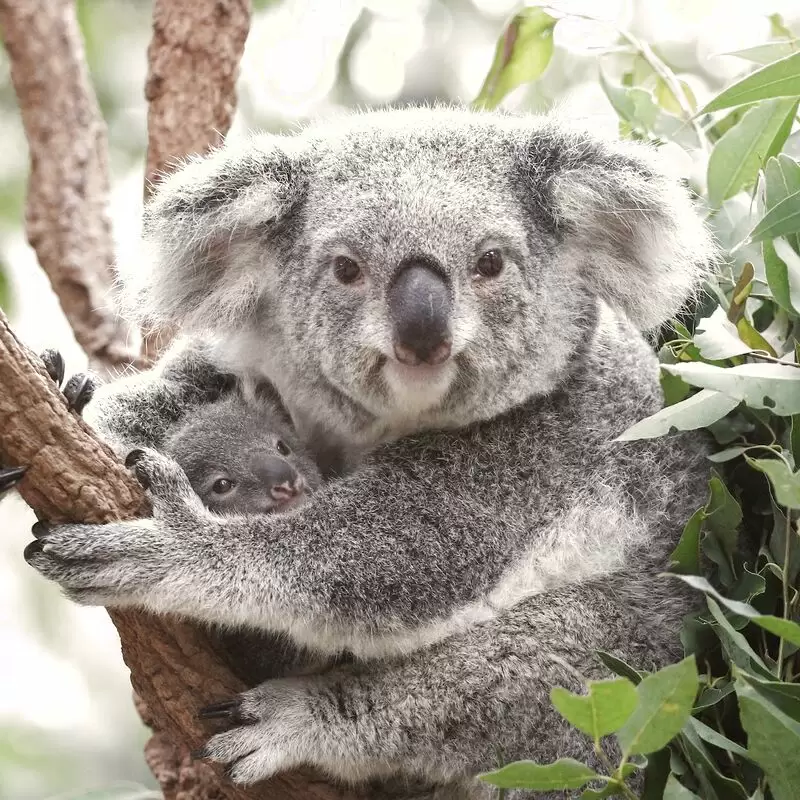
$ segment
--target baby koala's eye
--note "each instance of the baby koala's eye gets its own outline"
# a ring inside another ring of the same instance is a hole
[[[345,256],[337,256],[334,260],[333,268],[335,277],[343,284],[351,284],[358,280],[361,276],[361,268],[355,260]]]
[[[233,483],[231,480],[224,478],[216,480],[212,487],[212,491],[217,494],[225,494],[229,492],[233,487]]]
[[[478,259],[475,268],[476,275],[483,278],[493,278],[499,275],[502,271],[504,266],[502,254],[499,249],[490,249],[481,255]]]
[[[283,456],[287,456],[291,454],[291,450],[282,440],[278,439],[276,443],[276,447],[279,454]]]

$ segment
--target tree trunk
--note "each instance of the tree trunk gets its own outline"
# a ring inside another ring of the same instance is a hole
[[[26,219],[29,239],[59,298],[78,339],[96,364],[108,368],[146,361],[127,347],[127,329],[107,311],[113,249],[108,217],[108,180],[105,129],[90,82],[72,0],[0,0],[0,21],[30,147],[32,166]],[[231,785],[216,768],[191,760],[190,751],[200,746],[210,733],[196,720],[196,709],[245,689],[215,654],[204,630],[170,618],[128,610],[109,612],[118,631],[142,718],[156,732],[146,747],[146,758],[168,800],[340,800],[356,797],[304,772],[289,774],[247,790]],[[77,521],[99,523],[147,514],[144,494],[125,468],[68,405],[39,360],[18,341],[0,311],[0,464],[28,466],[18,491],[40,517],[52,522]],[[249,0],[156,0],[147,94],[150,103],[147,176],[151,180],[173,160],[218,144],[230,123],[235,104],[235,79],[249,23]]]

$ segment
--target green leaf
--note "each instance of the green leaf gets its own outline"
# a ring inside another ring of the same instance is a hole
[[[751,756],[763,769],[767,777],[774,800],[797,800],[800,794],[800,723],[792,719],[758,693],[744,675],[738,674],[736,681],[736,691],[739,704],[741,723],[748,736],[748,750]]]
[[[637,688],[639,704],[629,719],[617,734],[624,755],[651,753],[664,747],[681,729],[690,715],[698,687],[698,676],[694,658],[690,656],[677,664],[666,667],[644,678]]]
[[[734,691],[734,687],[733,683],[727,683],[721,688],[714,686],[710,686],[702,691],[694,707],[695,712],[707,709],[717,704]]]
[[[665,406],[670,406],[675,404],[686,398],[691,390],[690,386],[680,379],[662,370],[660,373],[660,382],[664,398],[664,402]]]
[[[745,748],[723,735],[723,734],[694,717],[690,717],[688,723],[702,740],[712,745],[721,749],[726,750],[743,758],[749,758],[749,754]]]
[[[649,755],[648,754],[641,800],[662,800],[664,790],[670,771],[670,748],[664,748]]]
[[[796,722],[800,722],[800,683],[790,683],[774,680],[762,680],[752,675],[745,675],[746,679],[754,690],[777,708]]]
[[[474,103],[477,108],[495,109],[505,96],[520,85],[537,79],[547,68],[553,53],[553,30],[558,20],[548,14],[541,8],[535,6],[524,9],[515,15],[498,41],[492,66]]]
[[[772,615],[763,615],[751,605],[724,597],[712,587],[710,583],[704,578],[696,576],[687,576],[675,575],[681,580],[715,598],[721,603],[736,614],[746,618],[763,628],[788,641],[800,646],[800,625],[788,620]],[[710,608],[713,601],[709,598]],[[748,650],[754,655],[751,650],[748,644]]]
[[[710,530],[721,538],[729,554],[733,555],[737,548],[737,539],[735,533],[742,521],[742,513],[741,508],[722,480],[715,474],[709,481],[710,499],[705,509],[706,513],[706,524]]]
[[[663,364],[660,366],[672,374],[677,375],[692,385],[721,392],[730,398],[745,402],[754,409],[766,408],[781,416],[789,416],[800,412],[800,369],[789,365],[763,363],[743,365],[727,368],[697,362],[671,365]],[[676,408],[683,404],[679,404],[670,408]]]
[[[717,452],[707,456],[707,459],[713,463],[723,463],[734,459],[740,456],[749,449],[747,446],[734,446]]]
[[[800,509],[800,471],[793,473],[782,459],[757,459],[747,458],[749,464],[767,475],[772,486],[776,502],[785,507],[792,509]]]
[[[702,528],[702,524],[706,517],[706,510],[702,508],[697,510],[688,521],[685,526],[678,544],[671,554],[671,568],[674,572],[682,574],[696,574],[700,572],[700,539]]]
[[[754,183],[762,164],[782,146],[790,131],[787,127],[787,119],[790,125],[797,108],[797,101],[793,99],[776,99],[763,102],[748,110],[740,122],[725,133],[715,144],[708,163],[707,181],[709,202],[712,208],[719,208],[725,200]],[[776,140],[782,137],[782,141],[775,146]]]
[[[737,328],[728,318],[725,311],[721,306],[717,306],[710,317],[703,318],[698,321],[694,341],[703,357],[710,360],[722,360],[751,352],[753,348],[743,342],[740,338]]]
[[[633,712],[638,701],[635,685],[630,680],[623,678],[615,680],[593,681],[588,682],[588,696],[574,694],[561,687],[553,687],[550,695],[551,701],[561,715],[575,727],[592,737],[595,741],[618,730],[627,720]]]
[[[747,793],[742,785],[737,781],[722,775],[715,761],[696,732],[691,726],[687,725],[683,730],[680,737],[682,748],[692,766],[692,770],[699,781],[702,800],[746,800]]]
[[[791,246],[788,241],[782,238],[774,238],[771,243],[775,256],[780,260],[782,277],[785,282],[788,301],[787,310],[800,314],[800,257]],[[773,260],[771,266],[773,273],[776,265]]]
[[[730,661],[743,669],[756,672],[766,678],[772,675],[759,655],[754,651],[742,634],[735,630],[718,605],[711,597],[707,597],[707,605],[718,625],[716,632]]]
[[[639,685],[644,675],[638,671],[621,659],[611,654],[601,650],[596,650],[595,653],[605,666],[614,673],[631,681],[635,685]]]
[[[774,358],[778,355],[772,346],[756,328],[748,321],[746,317],[741,317],[736,324],[736,328],[740,339],[754,351],[763,351]]]
[[[800,415],[796,415],[791,418],[791,430],[790,439],[792,455],[796,464],[800,464]]]
[[[796,191],[771,208],[753,229],[749,235],[747,241],[752,243],[800,232],[800,191]]]
[[[669,775],[664,791],[663,800],[702,800],[698,796],[678,782],[674,775]]]
[[[538,791],[579,789],[591,780],[601,777],[589,767],[571,758],[564,758],[547,765],[540,765],[530,761],[521,761],[510,764],[494,771],[477,775],[480,780],[500,788],[518,788],[540,790]]]
[[[766,65],[790,55],[800,49],[797,39],[792,39],[788,41],[777,41],[758,46],[743,49],[724,53],[720,55],[736,56],[761,65]]]
[[[675,430],[692,430],[705,427],[725,416],[737,406],[739,401],[719,392],[713,391],[702,391],[687,399],[663,409],[635,424],[619,435],[615,441],[625,441],[654,438],[665,435]],[[662,368],[671,374],[683,377],[676,369],[695,364],[667,365],[662,364]]]
[[[754,72],[727,88],[705,106],[700,113],[705,113],[772,98],[784,98],[800,96],[800,53],[793,53]]]

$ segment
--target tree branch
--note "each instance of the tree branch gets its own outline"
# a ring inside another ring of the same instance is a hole
[[[110,292],[113,280],[114,245],[107,211],[109,188],[105,127],[89,78],[82,41],[72,0],[0,0],[0,25],[9,57],[12,77],[29,146],[31,167],[26,210],[26,234],[58,297],[78,341],[97,370],[106,371],[138,363],[138,335],[113,313]]]
[[[132,683],[150,718],[146,720],[159,731],[148,751],[148,762],[154,767],[168,798],[180,796],[181,800],[343,800],[355,797],[300,773],[280,777],[249,791],[233,786],[208,765],[190,760],[188,752],[204,743],[209,733],[196,718],[196,709],[208,703],[229,697],[246,688],[226,669],[212,651],[205,633],[199,628],[164,617],[126,610],[110,612],[120,636],[124,658],[131,671]],[[43,365],[17,339],[0,310],[0,385],[13,389],[0,393],[0,461],[29,466],[18,488],[23,498],[44,518],[53,522],[79,521],[99,523],[141,516],[147,511],[141,488],[105,445],[78,416],[68,411],[66,402],[45,371]]]

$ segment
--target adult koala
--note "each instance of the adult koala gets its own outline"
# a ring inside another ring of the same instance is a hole
[[[207,713],[229,717],[233,727],[209,740],[205,756],[228,764],[234,781],[251,782],[307,762],[346,782],[405,774],[460,786],[453,797],[485,797],[473,774],[521,757],[594,759],[590,742],[568,726],[548,702],[551,685],[579,686],[574,675],[602,676],[595,649],[610,651],[643,669],[680,657],[677,629],[689,602],[675,583],[659,578],[685,519],[703,501],[703,449],[691,436],[624,445],[613,438],[662,404],[656,360],[639,332],[668,319],[688,296],[711,257],[711,244],[684,191],[645,147],[601,142],[551,120],[435,109],[367,113],[310,128],[293,137],[261,136],[190,163],[165,181],[144,213],[147,274],[132,291],[145,321],[179,321],[190,338],[166,356],[157,371],[113,384],[93,402],[95,424],[118,449],[147,448],[132,459],[153,500],[153,519],[103,525],[39,526],[27,560],[80,603],[144,607],[222,624],[284,632],[301,645],[330,654],[351,651],[356,661],[322,675],[269,681]],[[176,464],[157,452],[171,423],[218,392],[227,372],[244,384],[272,380],[301,432],[321,423],[344,440],[373,450],[360,470],[316,493],[313,503],[290,515],[219,518],[207,513]]]

